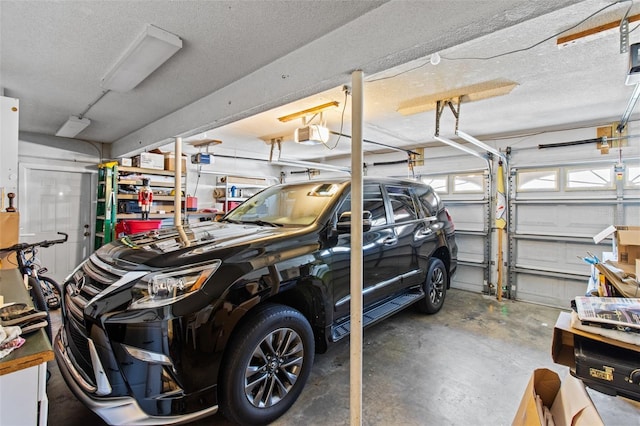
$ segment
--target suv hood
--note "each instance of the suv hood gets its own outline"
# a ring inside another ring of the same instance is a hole
[[[249,246],[259,246],[275,238],[284,238],[290,234],[299,232],[299,228],[281,228],[248,224],[236,224],[214,222],[202,225],[185,226],[184,230],[191,245],[187,247],[182,244],[177,228],[166,228],[145,233],[126,236],[100,248],[97,254],[103,261],[130,270],[143,267],[160,268],[179,266],[208,259],[214,257],[222,260],[230,257]]]

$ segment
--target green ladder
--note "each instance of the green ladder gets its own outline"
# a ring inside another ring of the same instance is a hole
[[[117,211],[116,204],[116,197],[118,181],[117,162],[109,162],[98,165],[98,181],[97,196],[96,219],[94,250],[112,241],[114,237]]]

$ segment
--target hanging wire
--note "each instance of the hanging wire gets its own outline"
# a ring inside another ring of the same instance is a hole
[[[108,90],[105,90],[100,94],[96,100],[89,104],[85,110],[79,114],[78,115],[78,119],[82,119],[87,112],[105,96],[106,94],[110,92],[110,89],[106,89]]]
[[[530,50],[558,36],[579,26],[593,17],[614,6],[620,3],[628,2],[630,0],[619,0],[601,8],[575,24],[568,28],[558,32],[535,43],[529,46],[522,48],[486,57],[470,57],[448,58],[444,58],[442,59],[455,60],[488,60],[510,55],[510,54],[522,52]],[[629,11],[627,10],[627,15]]]
[[[620,0],[603,7],[570,27],[554,34],[529,46],[523,48],[517,49],[486,57],[446,57],[441,55],[441,58],[447,60],[489,60],[513,54],[530,50],[562,34],[575,28],[584,23],[593,17],[618,4],[630,1],[631,0]],[[394,78],[418,69],[430,64],[430,60],[425,59],[422,63],[411,68],[397,73],[393,75],[365,81],[371,83]],[[633,4],[633,0],[631,5],[625,15],[625,20]],[[640,27],[640,24],[639,24],[631,30],[631,32]]]
[[[344,116],[346,108],[347,100],[347,94],[348,96],[347,90],[344,90],[344,96],[343,109],[341,115],[341,120],[340,131],[338,137],[333,147],[328,147],[327,143],[323,142],[323,145],[330,150],[332,150],[336,148],[341,139],[343,131],[344,123]]]

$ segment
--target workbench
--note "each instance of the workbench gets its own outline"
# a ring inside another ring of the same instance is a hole
[[[47,425],[48,401],[46,393],[47,362],[54,359],[54,352],[43,328],[33,333],[25,336],[26,342],[19,348],[0,360],[0,425],[9,425],[13,426],[26,425]],[[23,282],[22,277],[17,269],[0,270],[0,293],[4,298],[4,303],[14,302],[23,303],[34,306]]]

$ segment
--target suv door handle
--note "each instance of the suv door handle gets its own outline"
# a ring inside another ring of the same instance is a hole
[[[394,245],[398,242],[398,238],[394,237],[389,237],[383,240],[383,244],[388,246],[393,245]]]

